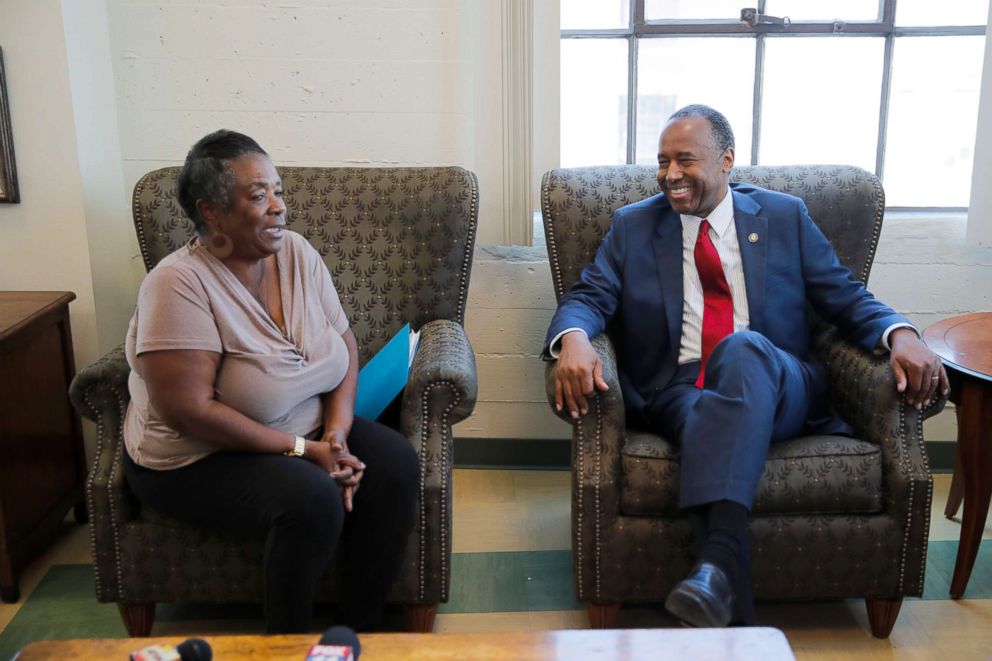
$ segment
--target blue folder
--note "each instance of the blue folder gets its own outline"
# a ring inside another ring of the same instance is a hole
[[[355,405],[355,415],[370,419],[376,419],[404,388],[407,382],[419,334],[411,332],[410,325],[406,324],[360,370]]]

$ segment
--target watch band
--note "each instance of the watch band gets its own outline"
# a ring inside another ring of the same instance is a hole
[[[298,457],[304,457],[306,439],[301,436],[294,436],[294,447],[292,450],[285,452],[285,456]]]

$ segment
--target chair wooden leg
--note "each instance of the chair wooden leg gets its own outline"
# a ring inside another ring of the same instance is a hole
[[[427,604],[425,605],[405,605],[405,612],[408,628],[411,632],[418,633],[433,633],[435,617],[437,610],[437,604]]]
[[[587,602],[586,607],[591,629],[611,629],[616,628],[621,603],[601,603]]]
[[[902,604],[902,598],[888,598],[868,597],[865,601],[872,635],[877,638],[884,639],[888,638],[894,626]]]
[[[149,602],[138,604],[118,604],[118,608],[125,627],[130,637],[149,637],[154,620],[156,606],[155,602]]]

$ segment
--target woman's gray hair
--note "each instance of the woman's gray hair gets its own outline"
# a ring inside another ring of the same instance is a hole
[[[206,225],[197,208],[197,202],[202,199],[207,200],[223,208],[228,208],[230,204],[230,195],[235,183],[234,173],[227,161],[246,154],[255,154],[268,155],[253,138],[237,132],[221,129],[202,138],[190,149],[177,180],[176,193],[179,204],[192,221],[197,232],[203,234],[206,230]]]

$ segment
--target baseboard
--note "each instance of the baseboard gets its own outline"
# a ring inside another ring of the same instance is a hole
[[[571,439],[535,439],[466,437],[454,439],[454,464],[456,468],[494,468],[549,470],[570,470]]]
[[[486,438],[469,437],[454,439],[454,465],[458,468],[494,468],[549,470],[566,470],[570,468],[571,439],[542,439]],[[931,472],[953,472],[955,443],[946,441],[927,441],[926,446]]]
[[[930,468],[932,472],[945,473],[953,472],[956,446],[956,443],[952,441],[929,441],[925,442]]]

